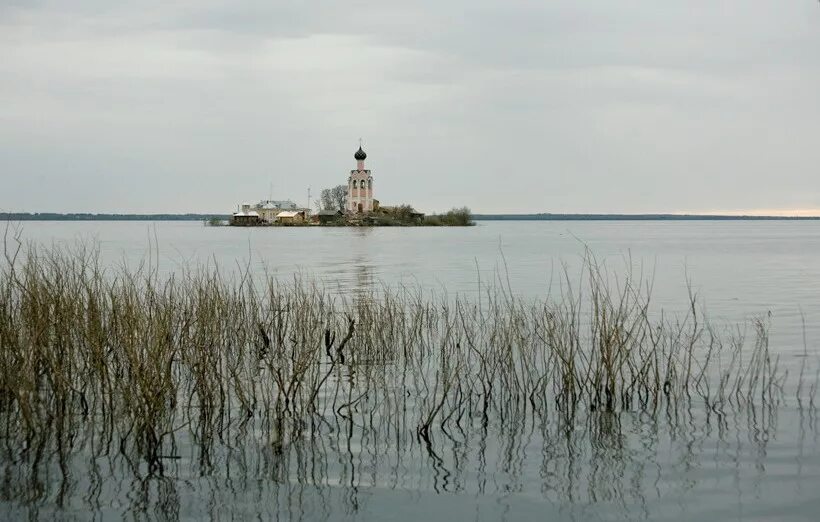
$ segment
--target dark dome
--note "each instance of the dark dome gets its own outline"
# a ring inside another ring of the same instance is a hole
[[[360,146],[358,150],[354,155],[354,159],[361,161],[365,160],[367,156],[366,154]]]

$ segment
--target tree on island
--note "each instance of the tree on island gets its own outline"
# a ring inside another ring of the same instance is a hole
[[[344,211],[346,208],[348,189],[347,185],[339,185],[332,188],[323,189],[320,196],[322,208],[324,210],[337,210]]]

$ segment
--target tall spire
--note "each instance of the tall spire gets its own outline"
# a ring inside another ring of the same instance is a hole
[[[363,149],[362,148],[362,142],[361,137],[359,140],[360,144],[359,148],[354,155],[354,158],[358,161],[363,161],[365,160],[367,156]]]

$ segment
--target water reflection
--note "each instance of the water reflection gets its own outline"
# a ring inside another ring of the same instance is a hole
[[[117,448],[118,434],[103,429],[84,431],[71,423],[38,435],[27,448],[4,448],[1,512],[10,517],[47,517],[58,512],[87,511],[101,518],[144,515],[168,520],[223,516],[232,513],[290,520],[346,520],[360,517],[382,519],[405,509],[410,520],[414,513],[434,513],[423,505],[432,495],[441,496],[447,510],[455,500],[477,508],[471,519],[486,519],[507,513],[510,519],[540,517],[548,513],[584,518],[655,519],[670,508],[669,503],[681,502],[681,519],[720,513],[714,492],[750,501],[749,513],[763,491],[780,490],[782,497],[766,499],[765,505],[774,508],[812,496],[820,481],[816,436],[807,449],[805,433],[816,433],[815,410],[785,410],[786,422],[800,422],[799,438],[790,437],[792,430],[781,430],[775,410],[743,409],[722,418],[701,414],[696,404],[656,419],[640,414],[593,413],[571,427],[523,410],[489,421],[473,411],[428,440],[423,440],[404,427],[403,405],[390,414],[368,397],[351,407],[313,419],[302,435],[282,445],[268,443],[264,421],[254,419],[207,442],[186,431],[167,446],[162,467],[139,464],[126,448]],[[790,488],[777,487],[783,473],[801,479]],[[484,504],[475,496],[497,499],[497,506]],[[778,470],[770,476],[766,466],[771,462]]]
[[[353,298],[372,291],[379,285],[382,277],[377,260],[370,253],[371,248],[370,239],[374,232],[372,228],[366,227],[354,227],[349,234],[349,243],[333,255],[323,254],[322,258],[314,261],[319,271],[318,275],[327,287],[348,298]]]

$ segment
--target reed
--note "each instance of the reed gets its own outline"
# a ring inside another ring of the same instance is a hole
[[[381,288],[346,298],[311,280],[297,279],[284,283],[267,276],[261,284],[247,268],[227,275],[217,268],[187,269],[162,278],[150,263],[132,269],[103,267],[94,248],[82,245],[44,249],[28,246],[23,255],[7,241],[0,279],[0,427],[7,454],[33,454],[54,447],[62,463],[81,447],[100,455],[120,454],[134,467],[160,473],[168,460],[177,458],[177,438],[183,435],[194,440],[202,466],[210,465],[216,447],[232,447],[249,438],[262,441],[276,452],[322,431],[321,425],[353,430],[353,417],[368,417],[372,440],[389,440],[410,432],[436,457],[436,439],[463,440],[490,426],[517,426],[515,419],[530,418],[567,434],[580,427],[603,438],[619,433],[619,414],[632,411],[651,418],[676,419],[697,409],[708,418],[744,408],[774,409],[784,399],[786,378],[769,346],[767,319],[754,320],[749,338],[740,330],[723,334],[700,315],[696,296],[690,292],[688,312],[673,317],[651,307],[651,286],[642,276],[611,278],[589,253],[577,282],[565,271],[555,296],[539,301],[522,300],[499,278],[473,297],[438,295],[416,288]],[[814,395],[817,387],[801,385],[797,393]]]

